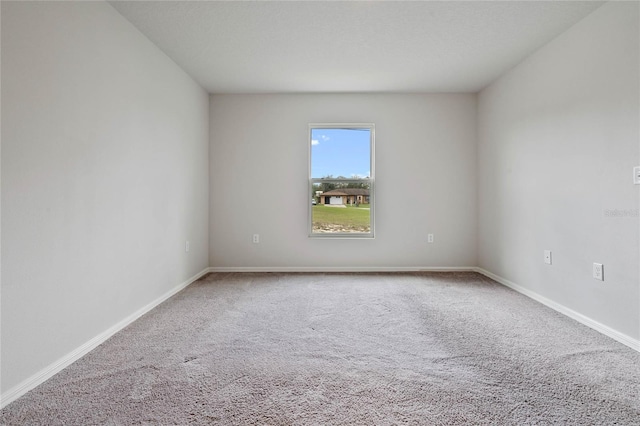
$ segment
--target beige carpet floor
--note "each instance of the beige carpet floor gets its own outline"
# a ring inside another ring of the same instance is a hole
[[[1,425],[167,425],[206,424],[237,425],[609,425],[640,425],[640,354],[476,273],[338,274],[210,274],[149,313],[56,376],[6,407],[0,414]]]

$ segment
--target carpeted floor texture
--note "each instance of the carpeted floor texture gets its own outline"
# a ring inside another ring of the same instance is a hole
[[[381,425],[404,424],[427,425],[640,425],[640,354],[476,273],[325,274],[209,274],[146,315],[71,366],[5,408],[0,415],[1,425],[165,425],[206,424],[237,425]]]

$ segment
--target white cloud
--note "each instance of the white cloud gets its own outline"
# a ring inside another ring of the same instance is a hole
[[[321,139],[324,141],[327,141],[331,139],[329,137],[325,135],[321,135]]]
[[[319,143],[319,141],[317,140],[313,140],[311,141],[312,145],[318,145]]]
[[[369,172],[365,174],[357,173],[353,173],[350,175],[348,175],[352,178],[357,179],[362,179],[369,178],[370,176],[370,172]]]

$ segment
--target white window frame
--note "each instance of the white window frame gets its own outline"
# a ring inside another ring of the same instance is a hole
[[[375,238],[375,184],[375,125],[372,123],[309,123],[308,140],[308,189],[306,199],[309,206],[308,212],[308,230],[310,238],[327,239],[363,239],[371,239]],[[315,129],[323,129],[367,129],[370,133],[370,176],[367,178],[355,179],[351,178],[341,179],[331,178],[333,179],[314,178],[312,175],[312,131]],[[370,222],[370,232],[366,233],[345,232],[341,233],[313,233],[313,205],[308,201],[309,197],[308,195],[312,193],[314,184],[321,183],[353,183],[359,183],[366,182],[369,186]]]

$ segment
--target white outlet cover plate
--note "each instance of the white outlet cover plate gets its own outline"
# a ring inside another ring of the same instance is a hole
[[[640,166],[636,166],[635,168],[634,166],[634,184],[639,185],[640,185]]]
[[[552,254],[550,250],[544,250],[544,263],[547,264],[551,265],[552,263]]]
[[[604,281],[604,271],[603,264],[595,263],[593,265],[593,278],[602,281]]]

